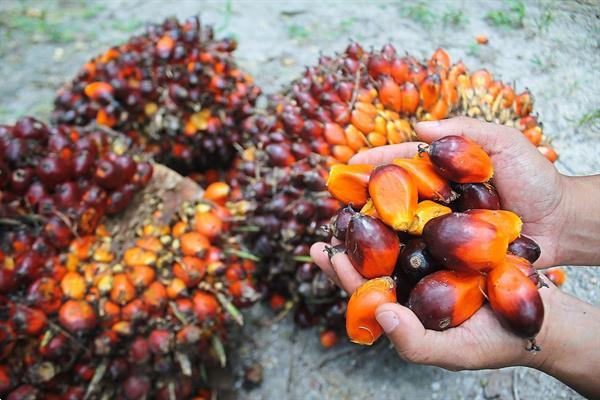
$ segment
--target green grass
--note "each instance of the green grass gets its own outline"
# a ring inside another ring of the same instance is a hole
[[[585,114],[580,118],[578,122],[578,126],[582,126],[595,123],[596,122],[600,119],[600,109],[596,109]]]
[[[290,24],[287,28],[288,36],[289,38],[299,40],[304,40],[308,39],[311,35],[311,31],[307,28],[304,26],[297,24]]]
[[[425,3],[416,3],[418,4],[408,5],[401,9],[401,15],[416,22],[424,27],[431,27],[436,20],[436,16],[434,12],[429,9]]]
[[[552,10],[553,5],[554,7],[553,1],[541,0],[538,3],[538,5],[540,10],[540,14],[539,18],[535,19],[534,21],[539,35],[540,34],[547,32],[554,19],[554,16]]]
[[[520,29],[524,27],[524,21],[526,14],[526,8],[524,3],[520,0],[506,0],[503,9],[493,10],[487,13],[486,18],[487,22],[497,27],[507,29]]]
[[[464,27],[468,24],[468,17],[464,14],[462,10],[453,8],[446,10],[442,15],[442,21],[445,26]]]

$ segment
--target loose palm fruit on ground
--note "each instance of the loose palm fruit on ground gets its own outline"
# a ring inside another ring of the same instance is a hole
[[[411,292],[408,301],[408,306],[418,317],[426,329],[443,330],[460,325],[474,314],[484,304],[485,277],[481,274],[441,270],[424,277],[419,281]]]
[[[129,134],[144,144],[147,152],[155,155],[156,160],[184,173],[216,167],[226,168],[236,153],[233,144],[243,142],[241,123],[251,113],[260,91],[253,83],[251,78],[237,67],[232,55],[237,45],[232,39],[214,39],[212,27],[201,25],[197,16],[182,22],[169,18],[162,23],[150,25],[145,33],[131,38],[128,42],[111,48],[85,65],[75,78],[56,95],[53,117],[55,122],[79,126],[94,124],[107,126]]]
[[[457,211],[465,211],[471,209],[481,209],[496,210],[500,209],[500,203],[498,194],[493,186],[486,182],[484,183],[473,183],[457,185],[457,190],[459,197],[452,203],[452,207]]]
[[[347,250],[347,254],[352,264],[363,277],[368,278],[374,278],[384,276],[389,276],[393,272],[400,250],[400,242],[395,232],[379,220],[356,212],[351,219],[347,231],[345,244]]]
[[[541,254],[541,250],[538,244],[532,239],[526,236],[522,235],[516,239],[509,244],[508,249],[509,252],[519,257],[525,258],[527,260],[531,263],[533,263],[539,258]]]
[[[415,214],[407,231],[410,234],[418,236],[422,234],[424,226],[432,219],[452,212],[452,210],[448,207],[429,200],[424,200],[419,202],[416,208]]]
[[[460,136],[447,136],[433,142],[428,148],[422,148],[420,152],[427,152],[438,173],[445,178],[453,182],[460,183],[481,183],[490,180],[493,174],[493,166],[492,161],[488,154],[477,144],[470,139]]]
[[[329,176],[326,184],[330,194],[335,198],[345,204],[350,204],[354,207],[361,207],[366,203],[369,196],[368,187],[369,180],[373,169],[373,165],[361,164],[349,165],[337,164],[332,167],[329,172]]]
[[[391,277],[380,277],[368,281],[361,285],[352,295],[348,303],[348,307],[346,317],[346,329],[348,336],[352,342],[365,345],[371,345],[382,335],[383,331],[375,317],[375,312],[378,306],[387,303],[396,303],[396,297],[395,284]]]
[[[447,203],[453,200],[456,196],[451,187],[448,181],[440,176],[426,154],[418,154],[414,157],[409,159],[395,159],[393,163],[405,169],[411,176],[417,187],[419,199],[423,200],[425,199]]]
[[[545,271],[544,274],[553,283],[557,286],[559,287],[563,285],[566,279],[566,273],[564,270],[557,268],[552,268]]]
[[[541,328],[544,317],[544,306],[536,285],[517,267],[509,261],[501,264],[490,271],[487,277],[487,289],[488,299],[493,310],[500,319],[507,324],[514,333],[524,338],[533,339]],[[535,349],[533,342],[531,347]]]
[[[464,214],[470,215],[494,226],[500,233],[505,235],[510,243],[517,239],[520,235],[523,223],[518,215],[510,211],[504,210],[471,209],[465,211]]]
[[[404,231],[408,230],[415,216],[418,200],[417,188],[410,174],[402,168],[393,164],[383,166],[379,166],[374,169],[369,180],[368,186],[368,190],[379,219],[396,230],[400,231]]]
[[[323,347],[327,349],[332,347],[336,345],[339,340],[339,336],[338,335],[335,331],[331,330],[325,330],[321,332],[319,336],[320,342]]]
[[[452,270],[484,272],[490,270],[503,262],[508,246],[508,240],[505,234],[501,232],[493,225],[480,219],[475,216],[463,213],[453,213],[434,218],[425,225],[422,236],[427,246],[428,252],[444,267]]]
[[[410,239],[403,247],[397,261],[397,269],[400,269],[409,277],[413,284],[417,283],[419,281],[424,277],[440,269],[439,265],[432,258],[427,251],[425,242],[420,238]]]

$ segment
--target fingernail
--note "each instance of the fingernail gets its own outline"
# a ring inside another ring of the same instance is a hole
[[[399,320],[395,313],[391,311],[384,311],[376,315],[376,318],[379,324],[386,333],[392,332],[399,324]]]
[[[433,128],[441,126],[441,121],[437,120],[433,121],[422,121],[417,123],[418,128],[419,127],[426,128]]]

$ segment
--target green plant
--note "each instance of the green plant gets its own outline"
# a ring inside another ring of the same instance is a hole
[[[497,27],[518,29],[524,27],[524,20],[526,13],[526,8],[524,3],[520,0],[505,0],[505,6],[501,9],[491,11],[487,13],[486,20],[493,25]]]
[[[288,26],[288,36],[293,39],[302,40],[304,40],[310,37],[311,33],[309,29],[301,25],[295,24],[291,24],[289,25]]]
[[[405,6],[401,11],[401,15],[409,18],[413,20],[423,26],[428,27],[432,26],[436,18],[435,13],[430,10],[425,3],[418,3],[411,5]]]
[[[447,9],[442,15],[442,20],[444,25],[447,26],[451,25],[457,27],[464,27],[468,22],[468,17],[464,14],[462,10],[458,9]]]
[[[546,32],[553,21],[554,17],[552,10],[552,1],[546,1],[540,0],[538,4],[539,4],[540,14],[539,18],[535,19],[534,22],[536,26],[537,30],[539,34]]]

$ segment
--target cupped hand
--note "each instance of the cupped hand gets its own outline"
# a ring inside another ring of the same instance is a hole
[[[556,169],[528,140],[520,131],[506,126],[489,123],[466,117],[458,117],[451,119],[418,123],[415,128],[418,138],[424,142],[430,143],[445,136],[456,135],[468,137],[483,147],[493,160],[494,170],[493,183],[499,194],[502,208],[512,211],[519,215],[523,222],[523,233],[536,241],[541,247],[541,255],[534,266],[542,268],[561,264],[560,243],[561,229],[566,225],[567,213],[564,206],[565,190],[565,179]],[[397,158],[414,156],[415,142],[377,148],[360,153],[351,159],[349,163],[372,163],[379,164],[388,163]]]

